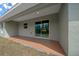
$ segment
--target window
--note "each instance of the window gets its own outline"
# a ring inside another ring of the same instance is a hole
[[[24,23],[24,29],[28,28],[27,27],[27,23]]]
[[[45,21],[40,21],[35,23],[35,34],[36,36],[47,37],[49,36],[49,20],[43,20]]]

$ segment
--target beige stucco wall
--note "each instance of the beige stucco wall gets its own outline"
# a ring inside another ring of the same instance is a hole
[[[58,19],[58,14],[55,14],[51,15],[40,17],[33,19],[25,21],[19,23],[19,35],[29,37],[36,37],[35,34],[35,22],[43,20],[49,20],[49,39],[52,40],[59,40],[58,37],[58,26],[57,28],[58,24],[58,20],[57,17]],[[26,29],[24,29],[23,24],[26,23],[28,24],[28,28]]]

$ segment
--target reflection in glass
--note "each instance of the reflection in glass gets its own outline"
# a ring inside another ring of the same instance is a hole
[[[49,35],[49,21],[47,20],[43,21],[37,22],[35,24],[35,35],[37,36],[46,37],[46,39]]]

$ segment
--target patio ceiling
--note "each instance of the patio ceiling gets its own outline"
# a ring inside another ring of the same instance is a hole
[[[34,3],[27,3],[25,4],[20,4],[10,12],[5,15],[1,18],[0,17],[0,22],[2,20],[6,21],[4,20],[8,21],[11,20],[19,22],[20,21],[28,20],[34,18],[47,15],[51,14],[58,13],[60,8],[61,4],[57,3],[59,4],[51,3],[52,4],[46,3],[47,4],[41,3],[36,3],[38,4]]]

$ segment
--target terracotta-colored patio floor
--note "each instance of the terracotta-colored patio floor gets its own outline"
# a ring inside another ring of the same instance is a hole
[[[12,40],[24,45],[38,50],[42,52],[44,52],[48,54],[59,56],[61,55],[61,56],[65,55],[64,51],[58,42],[56,41],[43,39],[29,38],[18,36],[14,36],[9,39]]]

